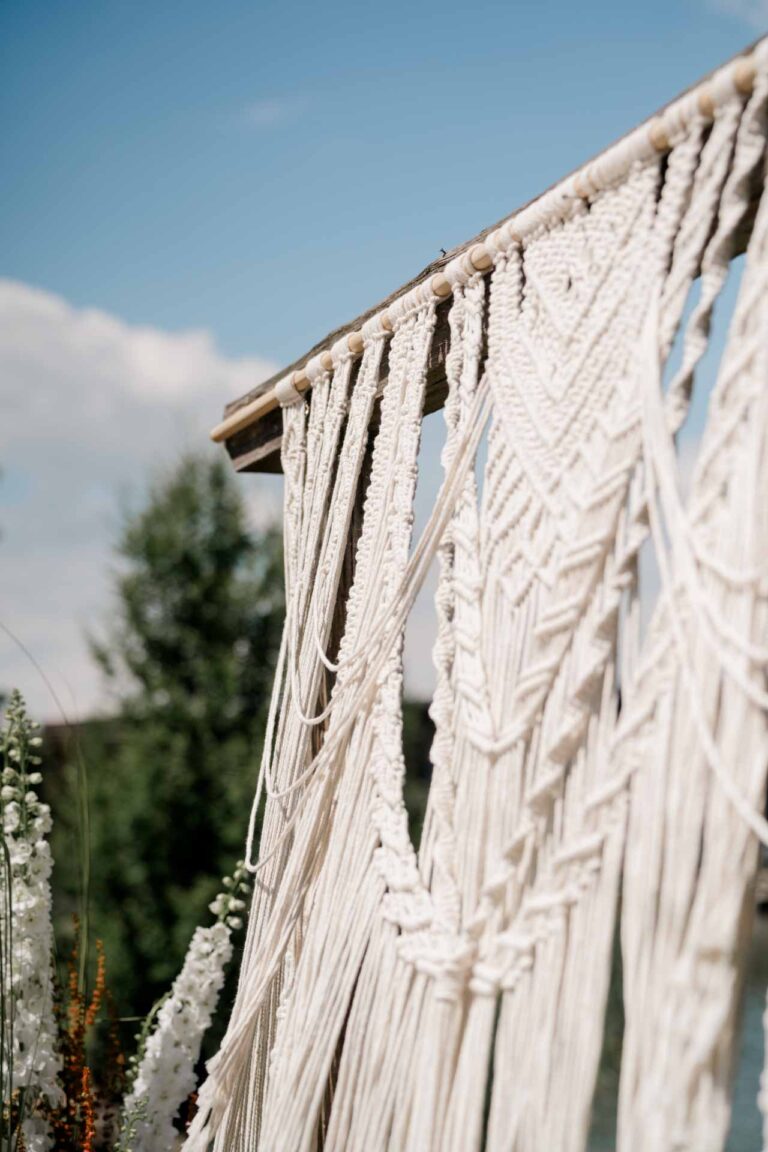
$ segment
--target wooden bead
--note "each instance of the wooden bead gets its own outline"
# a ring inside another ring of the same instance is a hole
[[[715,113],[715,105],[713,96],[709,86],[705,86],[700,91],[697,98],[697,102],[699,111],[704,118],[708,120],[713,120]]]
[[[753,89],[756,73],[754,62],[749,58],[743,58],[735,63],[733,71],[733,81],[734,85],[739,92],[744,95],[750,95]]]
[[[433,276],[430,284],[431,290],[435,296],[443,299],[449,297],[452,293],[452,289],[450,284],[446,278],[441,272]]]
[[[493,260],[491,255],[482,243],[474,246],[470,253],[470,261],[474,269],[481,272],[489,270],[493,264]]]
[[[670,143],[662,121],[657,118],[650,123],[648,132],[650,141],[653,147],[657,152],[662,153],[668,151],[670,147]]]

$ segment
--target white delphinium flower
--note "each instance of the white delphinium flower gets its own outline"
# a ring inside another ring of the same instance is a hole
[[[197,1086],[195,1068],[199,1059],[203,1038],[212,1020],[224,980],[225,970],[233,952],[231,935],[242,923],[240,914],[246,906],[241,896],[248,891],[245,866],[240,861],[233,876],[224,879],[224,890],[209,906],[218,919],[213,926],[195,930],[180,973],[167,996],[156,1011],[151,1029],[135,1063],[135,1073],[131,1088],[125,1099],[118,1148],[133,1152],[170,1152],[178,1146],[179,1133],[173,1122],[181,1106]]]
[[[2,882],[0,932],[2,936],[2,1020],[4,1033],[3,1058],[1,1072],[4,1105],[12,1099],[21,1116],[21,1131],[27,1152],[47,1152],[51,1147],[51,1136],[39,1105],[57,1106],[64,1097],[57,1079],[61,1063],[56,1051],[57,1032],[53,1009],[52,930],[50,877],[52,864],[47,838],[52,826],[49,808],[40,802],[33,788],[43,780],[39,772],[29,770],[40,763],[38,727],[29,721],[21,695],[14,691],[7,711],[2,735],[3,771],[0,792],[1,832],[0,875]]]

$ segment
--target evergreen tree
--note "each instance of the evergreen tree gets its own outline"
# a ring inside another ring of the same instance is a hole
[[[186,456],[172,475],[152,489],[146,508],[126,520],[120,542],[115,611],[105,639],[92,648],[119,699],[119,719],[103,735],[103,756],[91,739],[88,758],[91,779],[92,927],[106,941],[111,983],[124,1011],[144,1012],[175,976],[194,928],[207,914],[207,904],[242,852],[283,614],[282,552],[278,531],[249,534],[242,499],[226,463],[219,458]]]

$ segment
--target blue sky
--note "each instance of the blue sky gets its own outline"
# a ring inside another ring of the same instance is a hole
[[[616,138],[768,28],[768,0],[647,0],[643,3],[387,3],[137,3],[0,0],[0,389],[5,413],[0,425],[0,618],[27,643],[75,714],[106,705],[82,636],[101,622],[108,608],[111,548],[117,534],[120,502],[139,497],[148,479],[186,444],[203,446],[223,404],[397,287],[439,253],[507,214]],[[43,717],[55,710],[25,658],[0,637],[0,688],[18,682]],[[245,476],[242,481],[255,520],[277,513],[280,483]]]
[[[429,260],[527,200],[752,39],[768,20],[759,3],[719,7],[704,0],[641,3],[391,3],[381,4],[264,2],[104,3],[5,0],[0,6],[0,171],[0,272],[57,293],[76,305],[98,306],[132,323],[212,329],[225,353],[289,361],[329,330],[395,288]]]

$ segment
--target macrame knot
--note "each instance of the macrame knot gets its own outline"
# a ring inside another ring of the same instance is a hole
[[[291,405],[302,399],[302,395],[294,386],[292,373],[287,376],[282,378],[275,386],[275,394],[281,406],[284,407]]]
[[[469,983],[469,990],[473,995],[483,997],[495,997],[498,993],[501,982],[501,974],[499,970],[489,964],[480,962],[474,965]]]

